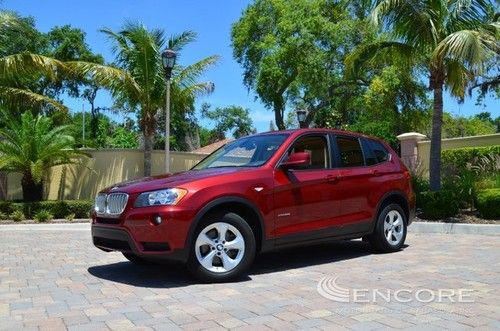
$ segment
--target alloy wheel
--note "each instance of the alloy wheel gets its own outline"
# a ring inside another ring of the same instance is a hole
[[[388,243],[394,246],[399,244],[403,237],[404,231],[404,226],[403,222],[404,222],[403,218],[399,212],[395,210],[390,210],[387,214],[384,220],[384,234],[386,239]]]
[[[243,259],[245,251],[245,241],[243,236],[235,226],[224,222],[217,222],[206,226],[199,234],[195,243],[196,257],[198,261],[206,270],[217,273],[227,272],[237,267]]]

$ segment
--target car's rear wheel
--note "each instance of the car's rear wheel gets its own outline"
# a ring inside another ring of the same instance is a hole
[[[191,245],[190,257],[188,263],[188,267],[193,274],[198,278],[204,281],[213,282],[219,282],[231,280],[243,274],[250,266],[253,261],[255,255],[256,247],[255,237],[251,228],[240,216],[234,213],[216,213],[206,218],[197,229]]]
[[[146,265],[153,264],[152,262],[141,257],[132,253],[130,253],[122,252],[123,256],[128,260],[133,263],[139,265]]]
[[[369,241],[375,249],[381,252],[392,252],[400,250],[403,246],[406,238],[407,230],[407,223],[405,213],[399,205],[393,203],[384,207],[379,214],[374,232],[369,237]]]

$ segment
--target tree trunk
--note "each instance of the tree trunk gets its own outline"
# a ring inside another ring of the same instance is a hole
[[[25,173],[22,178],[21,185],[22,185],[23,199],[26,203],[27,202],[41,201],[43,197],[43,180],[39,183],[35,183],[31,174],[32,173]]]
[[[144,175],[145,177],[150,176],[151,176],[152,160],[152,152],[153,146],[154,134],[144,134]]]
[[[434,95],[433,106],[432,129],[430,152],[430,164],[429,168],[430,180],[430,187],[431,191],[439,191],[441,188],[441,138],[443,114],[443,75],[439,73],[431,73],[431,86],[433,89]]]
[[[274,108],[275,118],[275,122],[278,129],[279,130],[284,130],[286,129],[283,118],[284,109],[284,105],[283,98],[280,96],[275,99],[275,100],[273,104]]]

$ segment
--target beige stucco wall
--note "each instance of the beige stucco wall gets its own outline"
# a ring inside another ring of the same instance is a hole
[[[476,147],[487,146],[500,145],[500,134],[492,134],[490,135],[478,136],[443,139],[442,142],[442,150],[453,149],[467,147]],[[423,174],[428,174],[430,155],[430,140],[417,142],[418,155],[418,159],[421,165],[421,170]]]
[[[143,173],[143,154],[142,150],[114,149],[108,150],[90,150],[91,158],[84,159],[81,165],[58,166],[51,169],[48,174],[45,191],[46,198],[50,200],[59,199],[91,199],[103,188],[123,181],[141,178]],[[171,161],[170,168],[172,172],[179,172],[189,169],[207,155],[181,152],[171,152]],[[8,186],[7,199],[22,199],[22,193],[20,182],[21,177],[17,174],[8,174]],[[164,151],[154,151],[152,157],[152,174],[156,175],[164,173]]]

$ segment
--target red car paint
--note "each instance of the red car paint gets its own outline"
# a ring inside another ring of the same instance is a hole
[[[358,237],[372,227],[382,200],[395,193],[406,205],[408,224],[412,222],[415,206],[415,198],[411,188],[408,171],[397,155],[387,144],[383,143],[390,155],[389,160],[375,165],[344,168],[317,169],[293,171],[293,176],[279,165],[290,146],[299,137],[312,134],[327,135],[332,143],[336,136],[377,139],[350,132],[326,129],[301,129],[264,133],[259,135],[288,134],[287,138],[268,161],[260,167],[234,167],[193,170],[171,175],[156,176],[119,184],[106,189],[101,192],[123,192],[129,195],[127,204],[122,214],[110,224],[107,219],[101,219],[93,212],[92,229],[95,245],[104,250],[130,251],[141,256],[158,256],[186,261],[196,221],[212,208],[218,208],[218,202],[236,204],[242,202],[254,209],[260,220],[262,231],[258,249],[262,251],[277,248],[290,241],[284,239],[330,230],[328,234],[340,233],[344,237]],[[140,193],[173,187],[185,189],[189,192],[174,206],[155,206],[134,208],[134,202]],[[105,237],[114,231],[120,231],[129,243],[130,249],[96,240],[97,237]],[[143,243],[167,243],[169,248],[161,250],[146,250]],[[159,215],[163,222],[156,226],[151,220]],[[333,142],[330,147],[333,154],[336,146]]]

